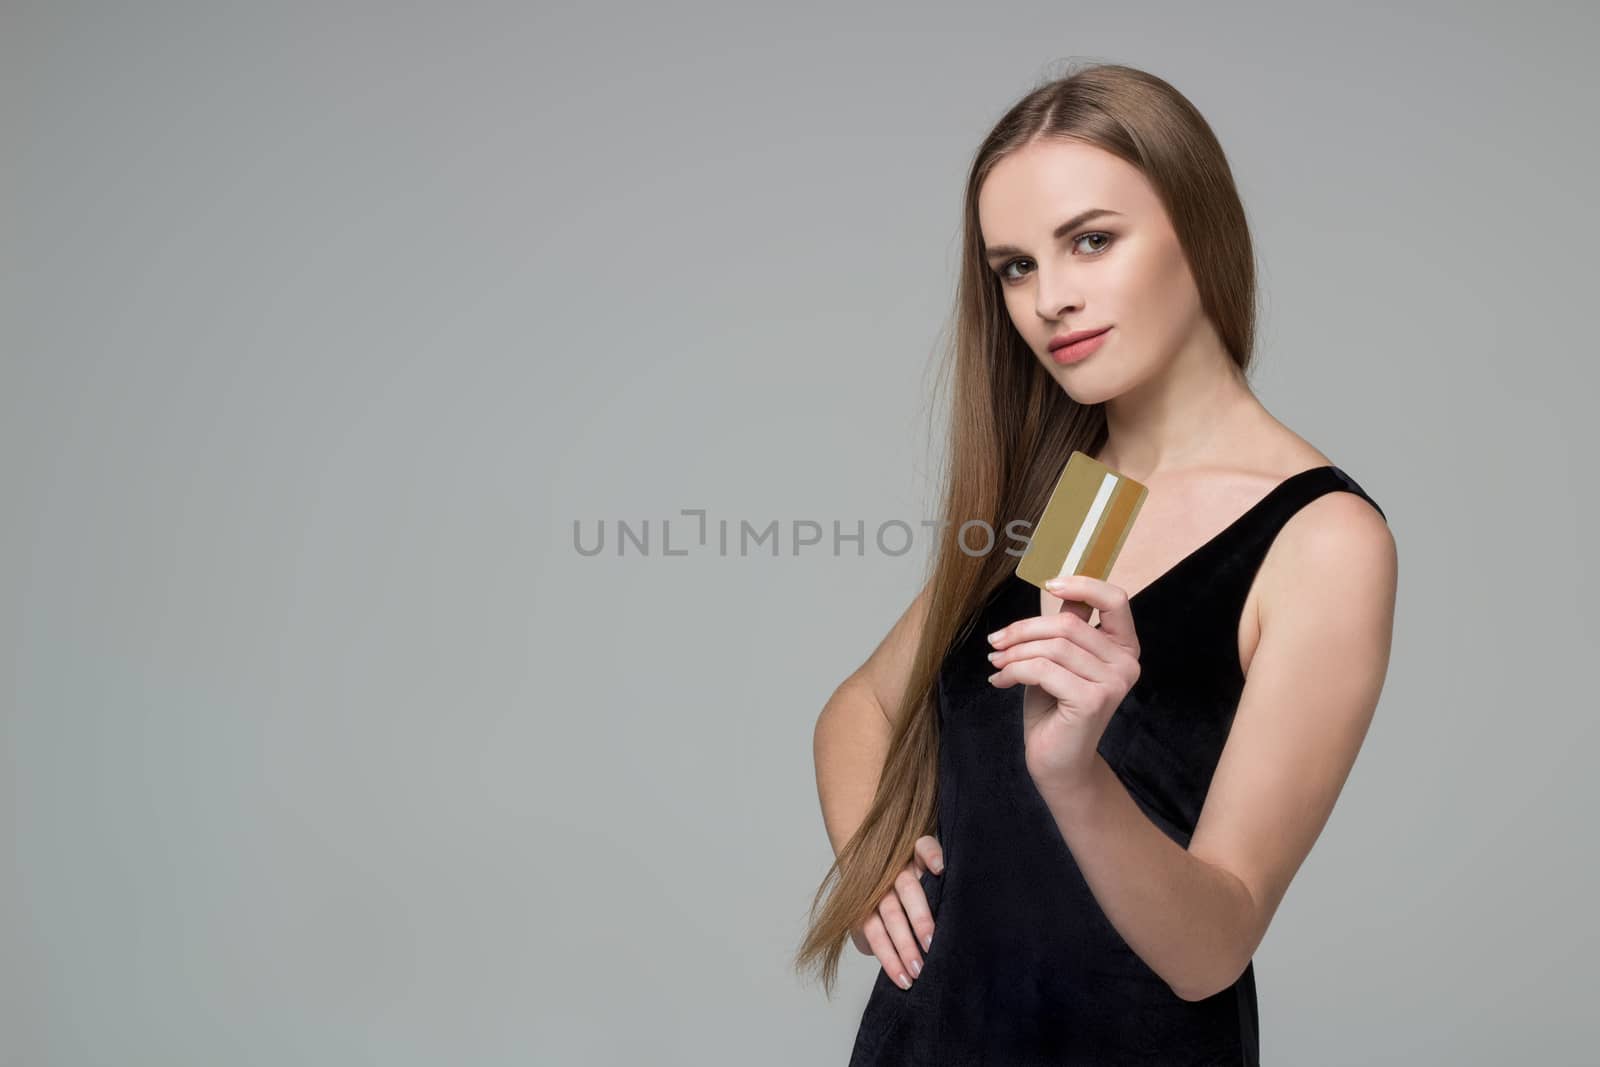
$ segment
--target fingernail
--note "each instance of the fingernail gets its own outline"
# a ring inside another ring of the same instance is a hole
[[[1055,589],[1063,587],[1065,583],[1060,578],[1053,578],[1048,580],[1044,583],[1047,589]]]
[[[992,663],[999,657],[1000,653],[999,650],[988,653],[987,656],[988,660]]]
[[[910,965],[913,975],[920,977],[920,973],[922,968],[920,961],[913,960]]]
[[[924,936],[924,947],[925,951],[931,949],[931,934]]]
[[[996,631],[988,635],[988,642],[994,643],[998,640],[1001,634],[1001,631]]]
[[[933,868],[936,874],[942,874],[944,871],[944,865],[942,860],[936,860],[933,865]]]
[[[904,989],[909,989],[911,985],[911,981],[903,972],[899,977],[899,983]]]

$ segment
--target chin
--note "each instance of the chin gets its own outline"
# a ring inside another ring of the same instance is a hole
[[[1075,402],[1085,405],[1100,404],[1124,391],[1115,383],[1107,383],[1099,375],[1079,373],[1087,367],[1058,366],[1051,362],[1047,368],[1054,379]]]

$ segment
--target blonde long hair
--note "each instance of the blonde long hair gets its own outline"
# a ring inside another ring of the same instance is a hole
[[[1254,254],[1242,205],[1224,151],[1198,110],[1169,83],[1149,73],[1119,64],[1095,64],[1037,87],[1012,106],[982,142],[971,166],[965,194],[962,250],[953,328],[945,352],[945,375],[954,387],[941,489],[943,524],[930,575],[930,603],[876,793],[861,826],[840,850],[813,898],[806,934],[794,960],[798,972],[820,970],[826,996],[831,999],[841,954],[852,929],[872,914],[910,858],[916,838],[933,832],[937,813],[938,729],[935,683],[943,659],[976,620],[977,610],[1015,566],[1006,552],[963,550],[961,523],[983,519],[998,536],[1014,519],[1031,523],[1041,514],[1056,477],[1073,449],[1096,454],[1106,441],[1102,406],[1077,404],[1050,376],[1011,325],[998,279],[986,265],[977,207],[980,186],[997,162],[1036,139],[1058,138],[1093,144],[1140,168],[1165,206],[1198,288],[1201,303],[1235,364],[1248,371],[1254,346],[1256,285]]]

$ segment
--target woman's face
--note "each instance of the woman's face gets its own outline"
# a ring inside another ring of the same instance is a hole
[[[1167,215],[1150,184],[1138,169],[1096,146],[1056,140],[1031,143],[997,163],[979,189],[978,208],[985,255],[1017,331],[1050,374],[1079,403],[1097,404],[1150,380],[1189,347],[1205,344],[1206,324],[1193,278]],[[1077,331],[1108,328],[1095,350],[1082,359],[1051,352],[1052,339]]]

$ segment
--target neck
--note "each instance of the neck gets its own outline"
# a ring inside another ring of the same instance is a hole
[[[1227,456],[1227,439],[1237,435],[1243,421],[1262,408],[1240,369],[1218,343],[1187,347],[1160,374],[1105,402],[1107,439],[1098,459],[1118,471],[1141,482],[1155,474],[1206,464]]]

